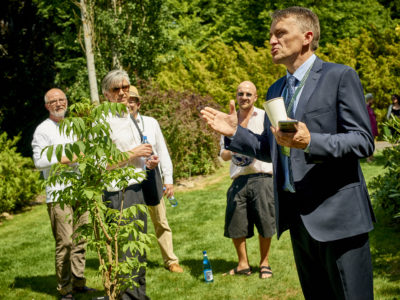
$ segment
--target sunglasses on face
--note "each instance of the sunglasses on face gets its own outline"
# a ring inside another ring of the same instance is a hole
[[[127,92],[129,91],[129,87],[131,86],[128,85],[124,85],[120,87],[115,87],[111,88],[111,91],[115,93],[119,92],[122,89],[123,92]]]

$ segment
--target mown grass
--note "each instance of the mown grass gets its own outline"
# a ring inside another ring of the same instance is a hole
[[[167,204],[168,219],[173,231],[175,251],[185,272],[181,274],[173,274],[164,269],[156,240],[151,246],[151,250],[148,256],[147,289],[148,295],[154,299],[303,299],[301,289],[298,281],[288,233],[284,233],[278,242],[274,236],[271,247],[270,262],[274,275],[272,279],[264,280],[258,278],[258,269],[259,255],[257,237],[248,240],[248,251],[250,263],[255,272],[251,277],[237,276],[222,276],[223,273],[236,266],[237,262],[235,251],[231,241],[223,236],[223,232],[226,192],[230,184],[226,163],[217,173],[202,180],[200,184],[190,189],[180,189],[175,193],[180,204],[174,209]],[[0,227],[0,299],[57,299],[54,265],[54,243],[45,205],[39,205],[26,212],[15,216],[12,220],[6,221]],[[377,222],[375,230],[370,234],[374,269],[374,290],[376,299],[399,299],[400,291],[400,234],[386,222]],[[95,253],[89,252],[87,256],[87,266],[85,271],[89,286],[102,290],[101,280],[97,273],[98,262]],[[378,154],[372,164],[361,162],[367,181],[384,171],[382,157]],[[209,284],[204,283],[202,272],[202,250],[207,250],[214,271],[214,283]],[[77,299],[91,299],[90,296],[77,295]],[[148,232],[153,233],[152,224]],[[94,295],[102,295],[101,291]]]

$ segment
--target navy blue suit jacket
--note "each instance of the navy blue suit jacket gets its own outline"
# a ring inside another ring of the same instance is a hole
[[[226,139],[225,144],[228,149],[267,161],[272,161],[274,166],[274,178],[276,219],[278,238],[287,229],[294,220],[300,216],[309,234],[315,239],[322,242],[341,239],[372,231],[375,219],[365,182],[358,159],[370,156],[374,150],[374,143],[362,88],[358,75],[353,69],[347,66],[325,62],[317,57],[302,91],[294,118],[305,123],[311,134],[309,154],[299,149],[291,149],[291,163],[296,193],[291,197],[282,190],[284,175],[279,158],[278,147],[274,137],[270,130],[270,122],[266,116],[265,129],[261,135],[257,135],[246,129],[239,126],[233,139]],[[281,96],[286,83],[286,76],[276,81],[268,90],[266,100]]]

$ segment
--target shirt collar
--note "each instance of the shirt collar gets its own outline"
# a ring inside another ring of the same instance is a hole
[[[291,75],[287,70],[287,77],[290,77],[288,76],[293,75],[298,81],[299,82],[301,81],[309,68],[314,62],[316,60],[316,56],[317,55],[313,54],[292,74]]]

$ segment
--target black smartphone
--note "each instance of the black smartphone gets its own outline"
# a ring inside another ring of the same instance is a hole
[[[295,126],[296,124],[297,126],[298,122],[297,120],[280,120],[282,121],[278,121],[278,125],[280,130],[283,132],[296,132],[297,130]]]

